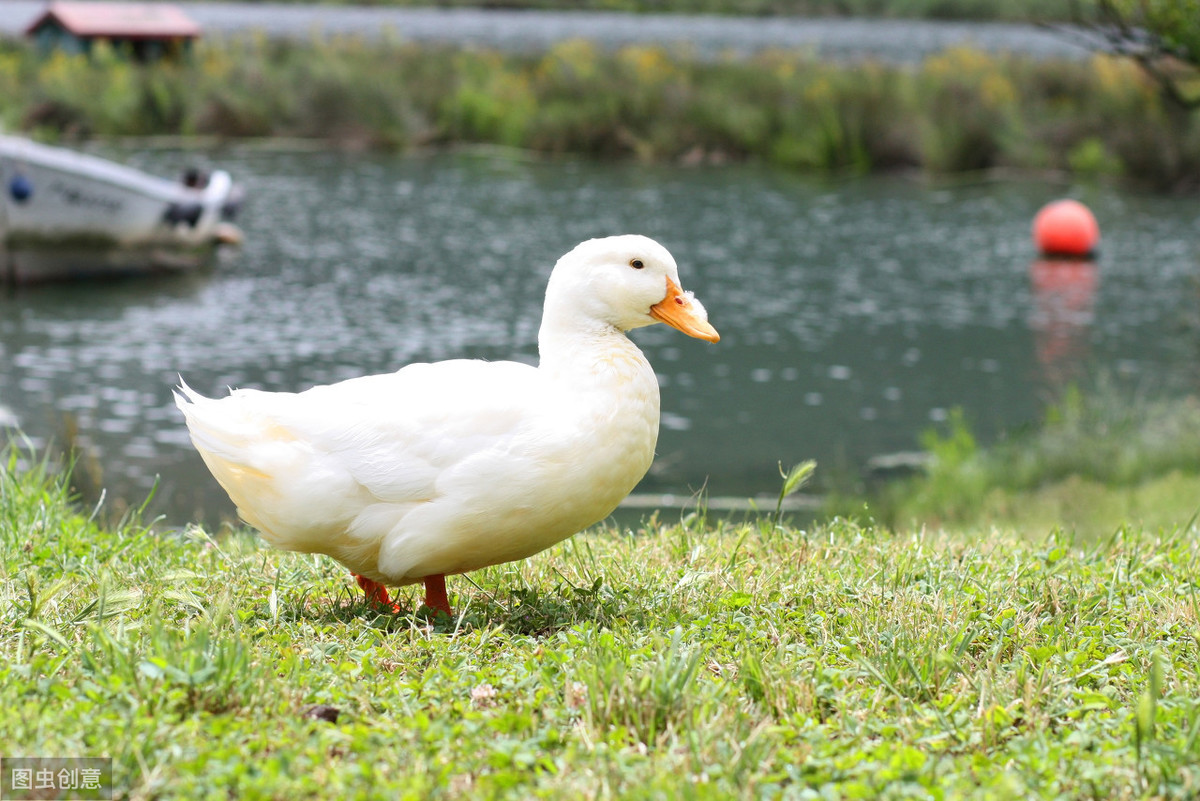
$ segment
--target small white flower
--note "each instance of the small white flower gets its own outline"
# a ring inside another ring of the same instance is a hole
[[[485,708],[495,706],[498,693],[494,687],[488,683],[483,683],[471,689],[471,699],[473,704],[478,707]]]

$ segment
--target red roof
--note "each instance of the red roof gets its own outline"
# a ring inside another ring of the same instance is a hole
[[[53,2],[24,30],[27,36],[49,21],[54,21],[71,33],[81,37],[144,38],[194,38],[200,35],[201,27],[176,6],[152,3],[68,2]]]

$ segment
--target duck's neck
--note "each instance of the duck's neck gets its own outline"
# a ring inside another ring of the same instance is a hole
[[[641,350],[621,331],[612,325],[596,321],[589,323],[576,319],[563,322],[547,316],[539,332],[539,369],[550,375],[576,383],[591,385],[610,382],[623,385],[633,382],[657,393],[657,381],[652,369]]]

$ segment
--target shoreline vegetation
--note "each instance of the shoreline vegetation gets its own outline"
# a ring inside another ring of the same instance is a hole
[[[978,442],[961,410],[954,410],[945,424],[924,431],[919,444],[928,458],[928,469],[917,475],[885,482],[870,490],[859,489],[842,500],[831,494],[824,514],[876,521],[893,529],[929,527],[981,531],[994,527],[1025,531],[1066,531],[1086,542],[1112,536],[1126,526],[1160,532],[1200,518],[1200,399],[1193,393],[1171,398],[1133,397],[1103,379],[1085,391],[1073,385],[1045,409],[1041,421],[1004,434],[987,446]]]
[[[652,517],[634,528],[595,528],[527,561],[482,570],[457,582],[458,619],[431,619],[412,592],[401,592],[402,612],[382,615],[368,607],[343,570],[329,559],[269,550],[247,531],[216,537],[198,527],[158,532],[132,516],[108,526],[74,505],[63,475],[9,452],[0,456],[0,691],[9,702],[0,718],[0,740],[26,752],[113,758],[114,798],[213,797],[585,798],[1032,797],[1186,799],[1200,787],[1200,674],[1196,657],[1200,547],[1194,520],[1159,529],[1125,525],[1089,541],[1053,528],[889,528],[837,518],[801,529],[764,514],[743,524],[709,519],[700,513],[669,524]]]
[[[584,40],[566,41],[542,53],[522,54],[343,38],[318,38],[298,43],[253,36],[201,42],[191,60],[142,66],[101,47],[90,56],[38,56],[27,44],[0,41],[0,125],[41,139],[73,141],[96,137],[193,136],[233,140],[264,138],[306,139],[332,147],[402,150],[484,144],[515,148],[539,154],[691,164],[754,161],[798,171],[855,174],[904,170],[950,174],[999,168],[1120,179],[1157,191],[1194,190],[1200,183],[1200,125],[1195,114],[1172,107],[1133,62],[1099,54],[1082,61],[1049,61],[957,48],[912,65],[824,63],[797,52],[765,52],[754,56],[707,59],[669,48],[634,46],[609,51]]]
[[[654,14],[705,14],[733,16],[857,17],[1020,22],[1056,20],[1065,21],[1078,17],[1091,4],[1068,0],[366,0],[317,0],[282,0],[295,5],[362,5],[457,9],[611,12]]]

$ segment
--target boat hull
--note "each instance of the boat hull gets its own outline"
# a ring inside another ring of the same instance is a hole
[[[60,242],[46,248],[22,244],[7,250],[7,261],[4,279],[11,283],[24,284],[71,280],[87,280],[99,278],[133,276],[144,274],[189,272],[202,269],[212,264],[217,246],[215,241],[187,247],[176,243],[165,245],[126,245],[107,242],[91,245],[65,245]]]
[[[229,219],[236,209],[240,193],[227,173],[218,170],[193,186],[160,178],[100,158],[0,135],[0,279],[18,283],[196,269],[210,262],[217,242],[228,238]]]

